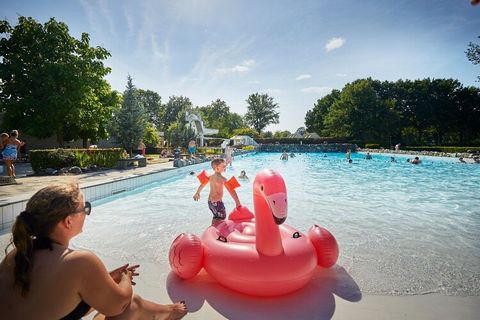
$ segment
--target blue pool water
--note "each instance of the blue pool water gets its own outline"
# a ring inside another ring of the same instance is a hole
[[[286,161],[279,160],[281,154],[265,153],[235,158],[232,168],[228,168],[225,177],[238,176],[241,170],[246,170],[250,180],[237,189],[241,202],[252,209],[252,184],[256,172],[266,168],[275,169],[281,173],[287,185],[289,204],[289,214],[286,222],[304,232],[313,224],[322,225],[332,232],[341,247],[338,264],[346,270],[364,293],[396,295],[421,294],[434,292],[451,295],[480,295],[480,165],[458,163],[458,159],[422,157],[422,165],[413,165],[407,162],[407,156],[396,156],[397,162],[390,162],[389,155],[373,155],[373,160],[363,160],[363,154],[352,154],[353,164],[347,164],[344,154],[301,154]],[[186,173],[139,189],[95,202],[92,215],[88,217],[83,234],[74,241],[74,247],[96,248],[95,252],[105,258],[134,261],[150,266],[154,273],[152,277],[166,277],[170,270],[168,263],[168,250],[173,239],[181,232],[191,232],[200,235],[211,222],[211,214],[207,207],[208,187],[203,191],[200,202],[194,202],[192,197],[198,185],[196,177]],[[199,173],[203,168],[211,171],[208,163],[187,168]],[[234,204],[228,193],[224,197],[228,212]]]

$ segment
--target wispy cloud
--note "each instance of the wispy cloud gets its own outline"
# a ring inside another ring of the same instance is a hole
[[[87,17],[91,29],[97,31],[101,31],[105,29],[104,27],[107,23],[110,36],[116,37],[115,27],[114,23],[114,19],[110,13],[111,9],[107,5],[106,1],[100,1],[94,4],[85,0],[80,0],[81,5]]]
[[[307,88],[302,88],[301,91],[305,93],[312,93],[319,94],[323,96],[329,94],[333,89],[334,88],[326,87],[305,87]]]
[[[346,40],[343,38],[337,37],[339,38],[335,37],[331,39],[330,39],[325,46],[326,51],[329,52],[333,50],[337,49],[341,47],[345,44]]]
[[[97,28],[96,17],[94,8],[92,7],[88,1],[84,0],[80,0],[80,3],[87,17],[91,29],[96,30]]]
[[[107,22],[107,23],[109,27],[110,34],[115,37],[116,37],[115,27],[114,23],[114,19],[111,14],[112,10],[112,9],[108,7],[107,2],[103,0],[98,2],[100,8],[99,8],[102,14],[102,20]]]
[[[217,69],[217,72],[221,74],[243,74],[249,72],[255,65],[255,61],[252,59],[248,59],[250,60],[246,60],[239,64],[232,67],[222,68]]]
[[[126,23],[128,31],[128,36],[130,36],[134,33],[135,29],[134,30],[135,27],[134,18],[132,14],[132,9],[129,4],[130,3],[126,3],[123,7]]]
[[[309,74],[302,74],[298,76],[294,79],[296,80],[299,81],[297,80],[302,80],[307,79],[313,77]]]
[[[223,77],[227,74],[220,72],[218,66],[221,65],[228,65],[225,61],[231,61],[231,57],[240,56],[244,56],[244,52],[252,45],[254,38],[249,38],[242,37],[230,43],[226,46],[217,46],[213,43],[208,41],[204,43],[196,62],[187,75],[180,81],[179,86],[183,87],[185,83],[184,79],[197,78],[202,79],[201,84],[202,88],[218,87],[219,81],[223,81]],[[223,68],[231,71],[235,66],[228,68]],[[192,89],[191,83],[189,84],[187,89]],[[251,68],[257,63],[253,62]]]
[[[163,45],[159,45],[157,42],[157,35],[152,33],[150,36],[152,52],[153,57],[155,62],[159,62],[160,66],[163,70],[163,75],[167,75],[169,71],[169,61],[171,57],[170,54],[170,49],[168,40],[166,39],[163,40]]]
[[[341,73],[336,73],[335,76],[338,77],[345,77],[348,75]]]
[[[280,89],[268,88],[266,90],[267,93],[272,94],[277,94],[281,93],[281,90]]]

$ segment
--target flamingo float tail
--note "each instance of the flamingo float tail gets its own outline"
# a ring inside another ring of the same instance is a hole
[[[322,267],[328,268],[334,265],[337,261],[339,254],[339,250],[337,242],[335,238],[328,230],[317,225],[313,225],[309,230],[307,234],[315,249],[317,254],[317,264]]]

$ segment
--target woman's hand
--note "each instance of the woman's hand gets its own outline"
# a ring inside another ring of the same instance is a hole
[[[129,266],[129,264],[125,264],[125,265],[111,271],[110,275],[114,281],[118,284],[121,280],[124,275],[127,275],[130,279],[130,280],[132,284],[133,285],[137,284],[133,281],[133,277],[138,275],[140,274],[136,272],[136,270],[140,265]]]
[[[132,285],[136,285],[136,282],[133,281],[133,277],[140,275],[138,274],[140,273],[136,272],[136,269],[140,267],[140,265],[133,265],[135,266],[131,266],[126,269],[127,271],[127,275],[129,275]]]

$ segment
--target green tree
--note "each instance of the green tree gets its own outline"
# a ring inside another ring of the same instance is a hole
[[[219,129],[218,137],[230,137],[235,129],[241,128],[245,125],[242,117],[235,113],[230,112],[230,107],[223,100],[217,99],[210,104],[206,106],[202,107],[197,107],[195,111],[198,111],[201,116],[205,126],[209,128]]]
[[[73,119],[74,114],[70,115],[72,118],[68,127],[64,128],[64,135],[65,141],[71,141],[80,138],[84,148],[88,147],[88,141],[95,144],[101,139],[105,139],[109,137],[108,129],[113,113],[120,109],[122,100],[122,96],[116,91],[111,91],[110,85],[106,82],[104,82],[91,90],[91,99],[86,100],[87,103],[81,105],[80,111],[77,120]]]
[[[173,122],[167,130],[169,140],[171,145],[176,147],[179,146],[187,146],[189,141],[195,138],[195,133],[190,127],[185,125],[185,123],[179,122]]]
[[[273,137],[273,133],[270,131],[265,131],[264,133],[263,131],[262,138],[271,138]]]
[[[56,135],[58,144],[63,147],[66,133],[73,139],[79,138],[95,140],[106,136],[104,123],[110,119],[111,112],[119,101],[113,98],[108,85],[103,78],[110,72],[110,68],[105,67],[102,61],[111,55],[102,47],[90,47],[88,33],[82,33],[79,41],[70,35],[67,25],[52,18],[42,26],[33,19],[20,16],[14,29],[6,20],[0,21],[0,95],[0,105],[5,112],[4,126],[17,128],[34,137],[44,138]],[[92,121],[92,114],[99,114],[98,118]]]
[[[156,128],[160,128],[162,119],[163,119],[165,110],[161,103],[161,98],[159,94],[151,90],[147,90],[137,89],[138,98],[144,106],[148,121],[153,124]]]
[[[189,98],[181,96],[171,96],[165,107],[162,122],[162,127],[170,144],[174,146],[183,146],[187,144],[189,140],[195,138],[194,132],[186,124],[186,113],[192,111],[192,104]]]
[[[274,138],[287,138],[290,134],[291,136],[291,132],[287,130],[283,131],[276,131],[273,135]]]
[[[185,115],[186,111],[192,111],[192,104],[189,98],[181,96],[170,96],[169,100],[165,106],[163,116],[161,123],[162,128],[164,131],[168,131],[168,129],[173,123],[178,122],[184,124],[185,122]]]
[[[234,135],[244,135],[249,136],[255,138],[259,138],[261,137],[259,133],[254,129],[250,128],[238,128],[240,129],[235,129],[233,132]]]
[[[246,101],[248,104],[247,108],[248,110],[245,116],[245,120],[247,124],[253,127],[257,132],[261,133],[262,130],[270,124],[279,124],[279,113],[275,110],[279,107],[277,103],[275,103],[272,97],[268,96],[268,94],[262,94],[256,93],[250,95]]]
[[[126,89],[123,95],[123,102],[121,107],[115,115],[112,122],[111,133],[112,137],[117,141],[119,145],[126,149],[131,156],[132,150],[137,148],[138,145],[144,136],[147,124],[146,114],[143,105],[138,98],[131,76],[129,74]]]
[[[158,134],[158,132],[154,125],[150,122],[146,122],[145,132],[143,137],[143,141],[147,147],[157,147],[160,143],[160,138]]]
[[[322,130],[324,130],[324,121],[325,117],[333,103],[339,99],[340,95],[340,90],[332,90],[332,92],[322,98],[317,100],[312,110],[307,111],[305,121],[306,128],[308,132],[315,132],[322,136]]]
[[[470,42],[468,46],[468,48],[466,52],[465,52],[469,61],[470,61],[474,64],[480,64],[480,45],[472,42]],[[478,76],[478,81],[480,81],[480,76]]]
[[[339,99],[334,102],[325,118],[326,132],[332,136],[342,136],[353,137],[364,142],[379,141],[385,144],[389,143],[390,131],[390,127],[394,117],[393,106],[393,101],[380,99],[377,93],[373,88],[371,79],[362,79],[346,85],[342,91]]]

